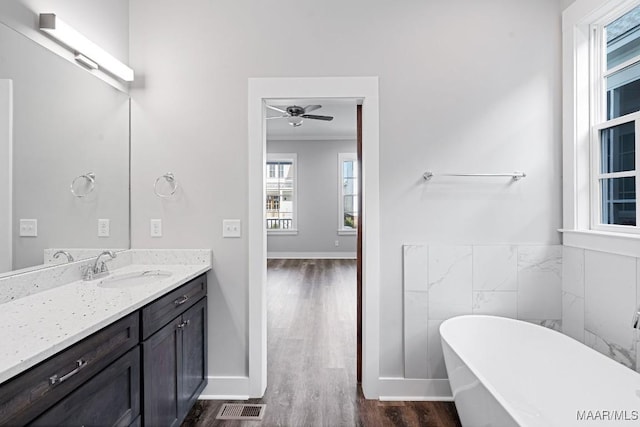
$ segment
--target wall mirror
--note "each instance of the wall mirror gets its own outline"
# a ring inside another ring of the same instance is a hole
[[[0,23],[0,175],[0,218],[0,276],[45,265],[45,250],[51,256],[51,249],[74,249],[76,260],[91,256],[100,248],[125,249],[130,247],[129,216],[129,96],[5,25]],[[53,262],[67,262],[66,257]]]

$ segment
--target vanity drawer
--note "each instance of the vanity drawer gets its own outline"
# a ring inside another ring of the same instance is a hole
[[[34,427],[57,426],[108,426],[127,427],[136,421],[140,414],[141,403],[140,348],[136,346],[122,357],[74,391],[35,420],[30,426]]]
[[[142,340],[145,340],[162,327],[181,314],[205,296],[207,292],[207,286],[206,275],[203,274],[146,306],[142,310]]]
[[[135,346],[139,343],[139,314],[135,312],[64,350],[0,386],[0,425],[25,425]]]

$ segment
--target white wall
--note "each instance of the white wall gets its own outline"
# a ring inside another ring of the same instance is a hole
[[[12,144],[12,124],[13,100],[12,81],[7,79],[2,79],[0,82],[0,274],[12,270]]]
[[[356,141],[275,141],[267,140],[267,153],[297,153],[298,205],[298,235],[285,235],[269,234],[267,240],[267,248],[269,253],[275,256],[294,253],[303,256],[316,253],[323,254],[331,253],[356,254],[356,235],[338,235],[338,186],[339,176],[338,153],[356,153]],[[335,246],[335,241],[339,241],[339,246]]]
[[[404,377],[402,244],[417,242],[432,244],[558,244],[561,214],[560,99],[560,3],[556,0],[509,0],[426,2],[419,0],[384,2],[328,0],[320,4],[288,1],[276,4],[257,0],[215,2],[194,0],[188,6],[169,0],[137,0],[131,3],[131,56],[133,68],[144,75],[144,86],[133,91],[132,145],[133,247],[209,247],[214,249],[214,272],[210,274],[210,376],[242,376],[247,374],[247,239],[221,239],[221,220],[227,218],[247,219],[247,81],[248,77],[299,76],[380,76],[381,260],[381,376]],[[420,178],[426,169],[437,171],[490,172],[524,170],[528,177],[513,185],[504,180],[435,179],[426,185]],[[163,202],[149,194],[148,187],[159,174],[172,170],[183,187],[179,199]],[[153,240],[148,234],[150,217],[163,218],[165,237]]]

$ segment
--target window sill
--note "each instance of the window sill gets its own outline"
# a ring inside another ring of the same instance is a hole
[[[349,229],[338,229],[337,232],[338,235],[355,235],[357,234],[357,230]]]
[[[590,230],[569,230],[562,229],[558,230],[563,234],[563,245],[573,247],[634,257],[640,257],[640,235],[637,234]]]
[[[278,230],[270,229],[268,230],[267,231],[267,235],[295,235],[299,234],[297,229],[292,229]]]

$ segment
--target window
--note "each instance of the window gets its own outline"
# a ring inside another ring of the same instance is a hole
[[[267,157],[265,182],[266,184],[266,228],[269,233],[291,234],[296,232],[297,226],[296,216],[297,206],[297,190],[296,185],[297,175],[296,168],[297,154],[279,153],[280,154],[269,153]]]
[[[597,24],[592,25],[591,33],[592,41],[592,50],[593,88],[598,88],[593,92],[591,109],[593,120],[591,138],[591,197],[592,201],[591,222],[591,229],[610,231],[627,231],[640,232],[636,199],[636,191],[638,176],[636,169],[636,136],[640,122],[640,5],[624,13],[610,17]]]
[[[338,232],[341,234],[354,234],[357,229],[359,221],[358,190],[358,183],[359,175],[357,157],[355,153],[339,153],[338,157],[339,169],[339,187],[338,191],[339,197],[339,228]]]

